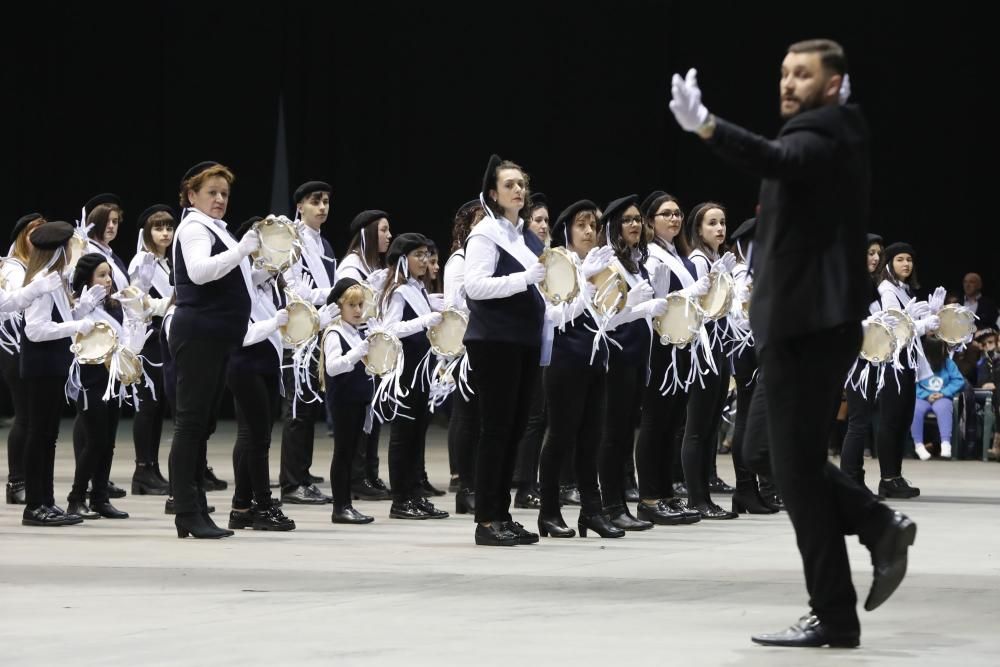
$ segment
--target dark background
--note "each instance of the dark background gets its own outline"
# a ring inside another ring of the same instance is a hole
[[[394,232],[423,231],[447,247],[455,207],[476,194],[487,158],[492,151],[521,163],[557,210],[579,197],[603,201],[660,187],[680,196],[686,207],[710,197],[728,205],[731,229],[753,212],[758,182],[721,162],[676,126],[667,108],[669,75],[697,65],[706,104],[712,112],[769,136],[779,130],[777,91],[780,62],[789,42],[823,35],[839,40],[849,53],[855,101],[864,107],[873,131],[874,182],[871,230],[915,244],[922,283],[959,290],[962,273],[976,269],[986,278],[986,292],[1000,296],[992,239],[994,226],[981,193],[991,191],[996,134],[988,131],[992,49],[983,14],[970,3],[952,2],[918,10],[913,2],[784,3],[632,1],[585,6],[580,2],[524,3],[308,2],[266,3],[229,2],[31,3],[8,15],[4,54],[2,234],[23,213],[37,209],[52,219],[75,219],[84,201],[97,192],[114,191],[125,200],[126,224],[114,246],[127,259],[135,247],[134,216],[152,202],[176,203],[179,177],[191,164],[208,158],[225,163],[238,175],[228,217],[232,224],[273,209],[289,189],[309,178],[333,183],[333,215],[323,231],[342,255],[348,221],[364,207],[389,210]],[[288,168],[275,170],[279,107],[283,104]]]

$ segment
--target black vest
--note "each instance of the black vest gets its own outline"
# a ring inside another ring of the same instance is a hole
[[[514,343],[530,347],[540,347],[545,308],[543,297],[534,286],[529,286],[527,290],[504,298],[479,300],[468,298],[467,302],[470,312],[469,323],[464,338],[464,342],[478,342],[482,341]],[[514,257],[498,246],[498,262],[492,277],[499,277],[524,272],[524,267]]]
[[[374,392],[374,378],[366,372],[363,362],[358,361],[351,371],[334,376],[326,375],[325,379],[326,389],[326,399],[331,405],[337,403],[367,403],[372,400]],[[342,352],[346,353],[350,348],[347,342],[339,332],[333,331],[328,335],[335,335],[339,338]]]
[[[551,366],[574,367],[587,366],[591,364],[591,355],[597,324],[588,310],[571,322],[566,324],[565,331],[555,330],[550,364]],[[604,369],[607,363],[610,344],[602,341],[593,359],[594,368]]]
[[[74,357],[70,349],[72,342],[71,336],[42,342],[32,342],[24,332],[22,323],[22,329],[20,363],[20,373],[22,378],[67,378]],[[51,316],[52,321],[56,323],[64,322],[57,307],[53,304]]]
[[[400,339],[404,355],[404,363],[402,379],[408,387],[413,381],[415,369],[430,349],[430,342],[424,330]],[[405,298],[404,303],[402,321],[412,320],[418,317]]]
[[[610,355],[612,364],[621,364],[644,367],[648,364],[650,351],[651,337],[650,329],[645,317],[619,326],[609,335],[623,347],[620,351],[616,346],[611,346]],[[648,279],[648,273],[644,266],[639,264],[638,268],[642,279]]]

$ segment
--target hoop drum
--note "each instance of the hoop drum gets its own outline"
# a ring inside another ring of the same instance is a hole
[[[118,351],[118,359],[117,378],[123,385],[132,385],[138,383],[143,377],[142,363],[136,354],[126,347],[121,347]]]
[[[76,233],[68,240],[67,255],[67,267],[75,268],[78,261],[83,255],[87,253],[89,245],[87,238]]]
[[[87,334],[76,334],[70,348],[79,363],[91,365],[104,364],[109,361],[117,346],[117,335],[113,328],[106,322],[96,322],[93,329]]]
[[[315,307],[303,300],[290,300],[286,307],[288,314],[288,323],[278,328],[284,343],[293,346],[299,346],[319,333],[320,321],[319,315]]]
[[[888,315],[897,319],[898,321],[893,331],[897,341],[897,349],[904,349],[910,344],[916,335],[916,331],[914,323],[911,317],[902,310],[897,308],[889,308],[884,312]]]
[[[605,316],[620,312],[625,306],[628,294],[628,284],[624,276],[612,265],[588,279],[598,288],[594,297],[594,307],[599,314]]]
[[[714,272],[709,274],[711,285],[708,292],[700,298],[699,303],[703,310],[706,318],[712,320],[718,320],[724,317],[730,310],[734,293],[734,282],[730,273],[720,272]]]
[[[864,360],[875,363],[883,363],[891,360],[895,355],[897,347],[897,338],[894,331],[884,322],[873,320],[864,323],[863,339],[860,356]]]
[[[576,264],[570,251],[560,247],[547,248],[540,257],[540,262],[546,267],[546,275],[539,285],[539,289],[547,301],[556,305],[570,301],[579,294],[578,274]]]
[[[950,345],[959,345],[968,341],[974,334],[976,330],[976,315],[966,307],[955,304],[950,304],[942,308],[938,314],[940,326],[936,336]]]
[[[301,246],[298,231],[294,223],[283,216],[277,217],[270,215],[265,219],[254,224],[253,228],[257,231],[260,237],[260,248],[251,254],[255,268],[267,270],[272,273],[281,273],[294,264],[301,257]]]
[[[427,330],[427,336],[431,344],[431,348],[436,354],[446,357],[457,357],[464,353],[465,349],[463,339],[468,323],[468,318],[464,313],[453,309],[447,309],[441,312],[442,318],[441,323]]]
[[[395,369],[402,346],[398,338],[384,331],[379,331],[369,335],[366,339],[369,344],[368,352],[362,360],[366,368],[372,375],[381,376],[391,373]]]
[[[671,344],[681,346],[685,345],[693,341],[702,324],[704,317],[704,311],[693,298],[687,297],[679,293],[674,293],[666,295],[667,311],[661,316],[654,318],[653,323],[654,329],[663,345]]]
[[[128,311],[135,319],[142,319],[145,323],[151,321],[151,315],[145,316],[150,309],[150,297],[135,285],[130,285],[112,296],[120,301],[124,309]]]

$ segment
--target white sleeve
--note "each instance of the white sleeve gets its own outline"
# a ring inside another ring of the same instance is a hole
[[[332,292],[333,288],[332,286],[328,288],[323,288],[317,287],[311,289],[310,296],[311,303],[316,306],[326,306],[329,295]]]
[[[877,288],[880,295],[881,306],[883,310],[893,308],[903,309],[905,305],[900,303],[898,298],[890,286],[885,281]],[[884,284],[886,287],[882,288]]]
[[[163,317],[169,307],[171,299],[169,298],[158,298],[150,297],[149,301],[150,307],[152,311],[152,315],[158,317]]]
[[[8,313],[21,311],[27,308],[35,298],[24,287],[7,290],[0,290],[0,312]]]
[[[527,290],[528,286],[523,272],[497,277],[493,277],[499,257],[499,252],[495,244],[483,236],[475,235],[470,237],[467,243],[464,277],[465,292],[468,298],[478,300],[505,298]]]
[[[547,301],[545,302],[546,312],[546,320],[557,328],[562,321],[568,323],[575,320],[585,312],[587,304],[585,292],[581,291],[573,300],[568,303],[564,302],[557,305],[552,304]]]
[[[25,333],[30,341],[37,342],[43,342],[71,336],[78,330],[76,321],[57,323],[52,320],[51,314],[54,303],[51,294],[43,294],[36,299],[25,309]]]
[[[709,273],[710,265],[708,259],[701,255],[693,255],[688,258],[696,268],[696,278],[699,279]]]
[[[465,257],[458,255],[449,259],[445,266],[444,281],[445,304],[465,312],[469,312],[464,291],[465,265]]]
[[[265,340],[279,327],[275,318],[270,318],[257,322],[250,321],[243,343],[243,347],[249,347]]]
[[[220,279],[238,266],[244,257],[236,246],[214,256],[211,253],[215,235],[200,223],[188,223],[181,232],[178,241],[185,263],[188,276],[195,284],[202,285]]]
[[[358,267],[351,265],[344,265],[342,262],[339,267],[339,270],[334,279],[338,281],[344,278],[352,278],[360,282],[367,282],[366,278]],[[347,275],[348,271],[352,272],[356,275]]]
[[[325,336],[323,344],[325,364],[325,370],[327,374],[332,377],[349,372],[353,369],[355,364],[350,361],[343,352],[339,336],[331,332]]]
[[[403,317],[405,300],[403,296],[397,292],[394,292],[383,316],[382,321],[388,331],[399,338],[407,337],[423,331],[424,327],[419,318],[403,321]]]

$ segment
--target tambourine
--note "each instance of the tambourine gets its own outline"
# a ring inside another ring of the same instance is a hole
[[[956,304],[950,304],[942,308],[938,313],[940,325],[936,334],[938,338],[950,345],[960,345],[969,341],[976,331],[976,315],[966,307]]]
[[[133,385],[139,383],[143,378],[143,372],[142,363],[138,356],[131,350],[126,347],[120,347],[117,352],[118,361],[116,376],[119,382],[125,385]],[[110,368],[110,358],[107,363]]]
[[[896,334],[889,325],[879,320],[867,320],[863,326],[863,339],[860,354],[861,359],[874,363],[884,363],[892,360],[895,356],[898,344]]]
[[[299,346],[318,334],[320,327],[320,319],[317,309],[311,304],[298,298],[291,294],[286,292],[289,298],[286,308],[288,315],[288,322],[278,328],[284,344],[295,347]]]
[[[431,349],[437,354],[444,357],[457,357],[464,353],[465,349],[463,340],[468,324],[468,318],[465,313],[452,309],[446,309],[440,313],[443,320],[437,325],[428,329],[426,335],[431,344]]]
[[[654,318],[653,323],[654,329],[659,338],[661,344],[666,345],[671,344],[680,346],[685,345],[693,341],[697,335],[705,316],[704,312],[695,299],[676,292],[666,295],[667,311],[662,315]]]
[[[895,318],[897,322],[894,328],[894,332],[897,342],[897,349],[903,349],[907,348],[916,336],[916,328],[912,318],[901,309],[895,308],[890,308],[883,311],[889,316]]]
[[[367,354],[361,359],[365,367],[372,375],[381,376],[394,372],[402,347],[400,340],[395,336],[384,331],[378,331],[368,335],[366,339],[369,345]]]
[[[377,317],[378,311],[378,301],[376,292],[369,284],[362,282],[358,284],[364,293],[363,309],[362,322],[367,322],[369,319]]]
[[[295,223],[283,216],[270,216],[254,224],[253,228],[258,234],[260,238],[260,247],[251,254],[254,268],[262,269],[275,274],[283,272],[297,262],[301,256],[301,241]]]
[[[594,308],[601,315],[605,316],[620,312],[625,307],[629,289],[627,280],[624,276],[615,266],[611,265],[593,276],[588,280],[597,287],[594,299]]]
[[[571,252],[561,247],[546,248],[538,260],[545,266],[546,272],[545,277],[539,284],[539,289],[548,302],[556,305],[570,301],[577,296],[580,290],[577,267]]]
[[[704,312],[706,320],[718,320],[724,317],[729,313],[732,303],[735,287],[732,276],[726,272],[709,272],[710,286],[709,291],[699,299],[699,304]]]
[[[78,261],[83,255],[88,253],[89,245],[88,238],[75,231],[68,241],[67,250],[67,267],[74,269]]]
[[[141,320],[148,323],[151,319],[150,297],[137,286],[131,284],[117,293],[111,296],[120,302],[122,306],[134,319]]]
[[[114,329],[107,322],[96,322],[92,330],[86,334],[75,334],[70,349],[74,354],[78,363],[88,365],[105,364],[109,362],[118,345],[117,335]]]

